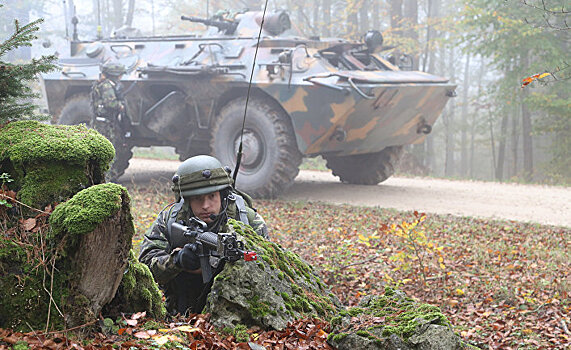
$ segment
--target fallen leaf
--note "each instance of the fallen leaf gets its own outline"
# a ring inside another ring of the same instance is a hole
[[[26,231],[31,231],[36,225],[36,219],[34,218],[29,218],[21,222],[21,227]]]
[[[181,326],[177,327],[173,330],[178,330],[184,332],[191,332],[200,331],[200,329],[195,327],[185,326]]]
[[[144,312],[138,312],[132,315],[131,319],[136,320],[140,318],[142,318],[146,316],[146,311],[142,311]]]
[[[134,335],[134,336],[140,339],[148,339],[155,335],[156,334],[156,330],[147,330],[145,331],[136,332]]]

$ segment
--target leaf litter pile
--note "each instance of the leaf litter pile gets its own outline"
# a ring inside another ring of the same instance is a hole
[[[364,295],[382,294],[386,285],[395,286],[414,298],[440,307],[464,341],[483,349],[567,349],[571,343],[569,286],[571,266],[568,252],[571,238],[571,230],[567,228],[523,223],[395,211],[386,209],[331,205],[307,202],[287,202],[275,200],[255,203],[271,230],[271,239],[298,254],[312,265],[346,306],[355,306]],[[330,328],[327,322],[316,319],[298,320],[283,331],[262,331],[258,329],[215,329],[208,321],[208,315],[193,315],[161,321],[149,319],[142,312],[115,320],[101,319],[97,332],[84,336],[76,331],[72,333],[17,333],[0,329],[0,349],[68,349],[99,349],[103,348],[144,349],[174,348],[185,349],[257,349],[256,343],[268,349],[331,349],[326,340]],[[152,224],[158,212],[171,200],[167,189],[152,186],[147,189],[131,188],[132,208],[137,234],[133,246],[138,247],[144,233]]]

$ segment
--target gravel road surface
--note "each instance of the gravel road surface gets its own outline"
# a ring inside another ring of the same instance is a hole
[[[280,197],[286,200],[302,200],[387,208],[394,208],[400,210],[416,210],[420,212],[512,220],[571,227],[571,188],[536,185],[504,184],[488,182],[445,180],[441,179],[392,177],[377,186],[349,185],[342,183],[329,172],[311,171],[300,171],[293,186]],[[157,160],[133,158],[126,172],[120,179],[121,183],[128,184],[133,182],[139,185],[156,181],[169,181],[180,163],[179,161]]]

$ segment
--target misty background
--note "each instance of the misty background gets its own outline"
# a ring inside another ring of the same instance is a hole
[[[464,1],[442,0],[268,0],[268,11],[287,9],[294,24],[305,36],[336,37],[360,40],[368,30],[377,29],[383,33],[386,45],[391,45],[413,56],[413,69],[447,77],[457,85],[457,97],[450,100],[431,133],[422,144],[409,146],[400,171],[416,175],[487,180],[533,182],[568,185],[571,181],[571,129],[568,4],[566,0],[476,0]],[[25,60],[54,52],[61,56],[69,55],[68,41],[73,35],[72,17],[78,18],[77,33],[79,40],[93,40],[99,35],[106,37],[122,26],[138,28],[145,35],[170,35],[205,30],[203,25],[180,20],[180,15],[208,17],[220,10],[263,9],[265,1],[179,0],[0,0],[0,39],[4,40],[14,32],[14,18],[23,24],[44,17],[38,39],[30,46],[5,54],[6,61]],[[533,75],[550,73],[539,81]],[[523,86],[525,78],[532,82]]]

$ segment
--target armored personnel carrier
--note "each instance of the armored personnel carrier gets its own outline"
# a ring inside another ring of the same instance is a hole
[[[113,59],[128,68],[122,80],[132,132],[127,148],[118,150],[113,169],[117,177],[127,168],[133,146],[174,146],[181,159],[198,154],[213,154],[224,164],[235,167],[239,142],[243,140],[243,156],[235,186],[257,197],[275,197],[292,184],[303,157],[322,156],[333,173],[345,183],[376,185],[392,175],[404,145],[421,142],[432,127],[455,88],[447,79],[417,71],[405,71],[383,57],[382,35],[375,31],[367,32],[362,42],[302,37],[292,27],[288,13],[281,11],[262,16],[262,12],[245,12],[230,16],[218,16],[208,19],[181,16],[181,20],[203,23],[207,30],[201,35],[137,36],[137,31],[118,33],[112,38],[90,41],[78,40],[75,28],[69,57],[60,58],[61,71],[43,75],[43,83],[49,111],[56,123],[67,124],[87,123],[91,118],[89,93],[103,63]],[[258,34],[263,22],[259,43]]]

